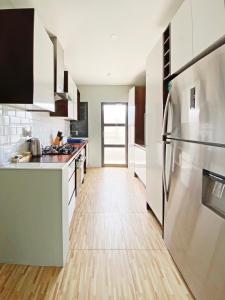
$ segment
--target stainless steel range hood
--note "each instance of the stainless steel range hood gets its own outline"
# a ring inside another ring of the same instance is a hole
[[[55,99],[58,100],[58,98],[57,94],[60,93],[64,93],[64,51],[57,37],[53,36],[50,36],[52,42],[54,47],[54,85]]]

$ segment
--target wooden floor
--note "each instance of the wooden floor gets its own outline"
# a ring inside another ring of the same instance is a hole
[[[135,178],[128,174],[128,170],[124,168],[106,168],[102,169],[89,169],[77,203],[70,234],[71,248],[65,268],[20,266],[16,265],[0,265],[0,299],[19,299],[23,300],[30,299],[56,299],[69,300],[76,299],[89,300],[125,299],[129,300],[136,299],[157,300],[170,299],[192,299],[165,247],[158,224],[150,213],[146,211],[146,198],[145,191],[141,183]]]

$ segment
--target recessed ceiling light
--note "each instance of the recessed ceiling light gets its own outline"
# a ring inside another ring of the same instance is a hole
[[[118,35],[114,34],[111,34],[111,39],[114,40],[118,39]]]

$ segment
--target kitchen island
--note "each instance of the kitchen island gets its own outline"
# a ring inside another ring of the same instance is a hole
[[[38,163],[35,158],[27,163],[10,164],[0,168],[0,263],[7,263],[46,266],[64,266],[69,248],[69,227],[75,206],[76,196],[76,160],[87,147],[87,141],[81,144],[76,144],[73,146],[80,147],[76,153],[69,155],[47,155],[40,158]]]

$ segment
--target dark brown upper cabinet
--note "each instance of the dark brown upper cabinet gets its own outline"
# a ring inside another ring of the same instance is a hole
[[[51,37],[52,42],[54,47],[54,92],[57,93],[64,93],[64,51],[57,37]]]
[[[80,92],[77,88],[77,120],[83,120],[83,115],[81,113],[80,98]]]
[[[53,45],[46,31],[42,25],[34,9],[5,9],[0,11],[0,99],[0,103],[9,104],[16,104],[27,110],[39,110],[54,111],[54,66]]]
[[[146,91],[145,87],[140,86],[136,86],[138,87],[135,87],[135,144],[137,144],[143,146],[145,145],[145,107]]]

